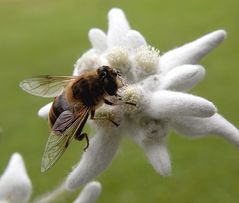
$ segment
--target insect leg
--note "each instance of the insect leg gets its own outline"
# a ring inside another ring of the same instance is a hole
[[[115,95],[117,99],[121,101],[122,100],[122,96],[116,93]]]
[[[125,104],[136,106],[136,104],[131,102],[125,102]]]
[[[84,137],[86,138],[86,146],[84,147],[84,151],[86,151],[86,150],[89,146],[89,139],[87,134],[85,133]]]
[[[114,103],[104,98],[104,103],[108,105],[119,105],[126,104],[136,106],[136,104],[131,102],[126,102],[128,101],[124,102],[121,101],[122,100],[121,96],[117,95],[119,98],[118,99],[122,102],[117,103]]]
[[[119,124],[109,118],[105,117],[95,117],[95,111],[93,110],[91,111],[91,115],[90,119],[95,120],[107,120],[111,122],[117,127],[119,126]],[[113,106],[113,103],[112,104]]]
[[[104,103],[108,105],[116,105],[116,104],[104,98]]]
[[[86,151],[86,150],[89,146],[89,139],[87,133],[81,133],[83,134],[78,135],[80,134],[76,134],[75,137],[76,140],[81,141],[85,138],[86,138],[86,146],[84,147],[84,151]]]

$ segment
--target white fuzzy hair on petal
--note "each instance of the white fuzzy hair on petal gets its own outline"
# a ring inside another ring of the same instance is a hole
[[[238,146],[239,146],[239,130],[222,116],[221,115],[216,113],[216,114],[211,117],[207,118],[189,117],[176,117],[172,119],[170,123],[171,127],[180,133],[184,133],[183,134],[192,136],[203,135],[213,134],[214,135],[220,135],[233,143]]]
[[[53,103],[54,102],[51,102],[47,104],[41,108],[38,112],[38,116],[42,118],[47,119],[48,117],[49,112]]]
[[[149,99],[145,100],[144,107],[146,113],[151,117],[157,119],[164,118],[168,118],[176,116],[190,116],[205,117],[209,117],[216,113],[216,108],[212,103],[205,99],[197,96],[195,96],[188,94],[177,92],[162,90],[163,91],[159,91],[152,93],[148,94],[148,98]]]
[[[119,46],[126,47],[127,45],[127,40],[126,35],[130,28],[128,22],[124,13],[121,9],[114,8],[110,10],[108,14],[108,21],[109,19],[108,26],[109,26],[107,36],[108,47],[110,48],[114,46]]]
[[[119,130],[114,127],[111,131],[108,127],[106,130],[101,129],[97,132],[95,136],[90,139],[89,147],[85,153],[84,153],[80,162],[73,170],[68,176],[66,180],[66,188],[69,190],[73,190],[82,185],[90,181],[100,174],[111,162],[114,156],[117,151],[121,138]]]
[[[143,46],[143,47],[147,47],[147,43],[145,39],[138,31],[134,30],[129,30],[127,34],[127,47],[132,53],[136,51],[138,49]]]
[[[13,203],[27,203],[30,198],[30,196],[32,192],[32,185],[30,180],[27,174],[22,156],[18,153],[14,153],[11,157],[9,163],[4,172],[0,178],[0,201],[5,201]]]
[[[93,48],[99,52],[100,53],[106,50],[107,48],[107,37],[105,33],[102,30],[95,28],[92,29],[91,28],[88,34],[89,39],[91,43],[92,47]]]
[[[185,91],[190,89],[193,87],[203,79],[205,75],[205,70],[202,66],[198,65],[183,65],[175,68],[170,71],[163,77],[162,84],[160,85],[160,89],[164,89],[180,91]]]
[[[142,117],[138,119],[136,123],[131,121],[130,124],[129,128],[130,134],[129,134],[135,141],[137,143],[141,146],[153,167],[159,174],[163,176],[167,176],[171,174],[171,163],[170,158],[167,147],[166,135],[167,131],[167,123],[163,121],[157,120],[153,120],[149,119],[146,117]],[[131,124],[134,123],[133,125]]]
[[[217,30],[202,37],[192,42],[165,53],[161,58],[160,63],[161,71],[166,72],[175,67],[180,65],[187,64],[195,64],[202,58],[221,43],[225,38],[227,33],[223,30]]]
[[[77,198],[73,203],[95,203],[97,199],[101,192],[102,188],[100,183],[95,181],[91,181],[93,182],[89,182],[83,189]]]

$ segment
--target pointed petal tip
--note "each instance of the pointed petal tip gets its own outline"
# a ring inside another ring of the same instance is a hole
[[[113,8],[109,10],[108,15],[109,18],[115,15],[118,15],[116,16],[120,15],[124,15],[124,13],[122,9],[118,8]]]
[[[111,21],[112,19],[116,19],[118,21],[120,19],[126,19],[126,18],[125,14],[123,10],[119,8],[113,8],[109,10],[108,15],[108,20]]]
[[[114,8],[110,10],[108,14],[108,25],[107,40],[107,44],[108,48],[115,47],[113,46],[127,47],[127,42],[126,35],[130,28],[130,26],[129,24],[126,16],[122,10],[117,8]]]
[[[89,182],[83,189],[77,198],[74,202],[75,203],[92,203],[96,202],[96,199],[97,201],[99,195],[100,195],[102,188],[101,189],[101,184],[99,182],[93,181],[91,182]]]
[[[222,39],[225,39],[227,36],[227,32],[223,29],[219,29],[220,30],[216,30],[214,33],[218,34],[219,37],[220,35]]]
[[[170,155],[169,155],[167,147],[165,143],[160,143],[160,142],[156,144],[154,143],[147,146],[147,145],[144,146],[146,154],[148,157],[152,165],[156,172],[160,174],[162,176],[170,176],[171,174],[171,166]]]
[[[20,153],[16,152],[14,153],[13,153],[10,159],[8,167],[11,168],[11,167],[24,168],[25,171],[24,161]]]
[[[90,41],[93,48],[97,50],[97,52],[104,52],[107,48],[107,37],[105,33],[101,29],[95,28],[93,28],[89,30],[88,35],[89,41]]]
[[[46,119],[48,116],[48,114],[52,105],[52,102],[51,102],[47,104],[46,105],[39,109],[38,113],[37,113],[39,117]]]
[[[0,179],[0,200],[5,200],[9,202],[15,203],[16,202],[28,202],[29,199],[32,192],[32,186],[30,178],[28,176],[25,166],[24,161],[20,153],[14,152],[16,153],[13,153],[5,170]]]
[[[9,163],[7,167],[7,169],[11,169],[15,170],[17,167],[17,169],[19,172],[23,172],[24,174],[26,173],[26,169],[25,165],[24,160],[21,154],[17,152],[14,152],[11,157]]]
[[[173,129],[182,134],[190,136],[210,135],[211,134],[215,135],[219,135],[225,138],[237,146],[239,146],[239,131],[237,127],[236,127],[222,116],[220,114],[216,113],[212,116],[207,118],[191,117],[176,117],[171,120],[170,124]]]
[[[208,33],[205,35],[191,42],[179,47],[167,52],[161,57],[160,64],[161,69],[163,72],[167,72],[173,68],[180,65],[189,64],[197,64],[200,59],[201,59],[214,49],[222,42],[223,42],[226,37],[227,34],[225,30],[221,29]]]
[[[147,43],[145,39],[141,34],[141,33],[135,30],[129,30],[127,33],[128,48],[133,52],[134,52],[139,48],[143,46],[147,46]]]
[[[18,160],[24,161],[23,160],[23,159],[20,153],[16,152],[14,152],[11,157],[11,159]]]
[[[95,34],[99,35],[102,34],[100,35],[105,35],[104,31],[98,28],[91,28],[88,32],[88,37],[91,38],[93,38],[91,37],[97,35]]]
[[[93,181],[87,184],[91,187],[93,187],[99,189],[103,188],[102,187],[100,183],[101,182],[95,181]]]
[[[222,42],[226,39],[227,35],[227,32],[225,30],[221,29],[214,31],[208,34],[209,35],[205,35],[205,37],[210,36],[211,36],[212,40],[213,38],[215,42],[216,43],[218,44]]]
[[[201,111],[202,115],[201,117],[209,118],[210,117],[217,113],[217,111],[218,111],[216,106],[212,102],[207,100],[203,98],[202,98],[204,101],[204,105],[202,102]]]

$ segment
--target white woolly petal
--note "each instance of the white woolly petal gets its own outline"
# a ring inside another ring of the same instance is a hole
[[[101,53],[102,52],[106,50],[107,48],[107,39],[106,35],[102,30],[95,28],[94,29],[90,29],[89,33],[88,34],[89,39],[91,43],[92,47],[93,48]]]
[[[202,66],[198,65],[183,65],[175,68],[168,72],[165,77],[163,77],[162,83],[160,87],[161,89],[165,89],[181,91],[185,91],[190,89],[193,87],[204,78],[205,74],[205,70]]]
[[[127,45],[128,49],[132,52],[136,51],[137,49],[143,46],[147,47],[147,43],[144,37],[137,31],[133,30],[129,30],[127,34],[127,43],[128,41]]]
[[[90,71],[95,70],[101,66],[102,65],[108,65],[103,63],[105,63],[105,62],[97,51],[98,50],[92,49],[91,49],[86,52],[79,58],[74,66],[75,67],[73,73],[73,75],[77,76],[85,72],[86,72]]]
[[[74,170],[68,175],[66,182],[66,188],[69,190],[73,190],[82,185],[90,181],[100,174],[104,170],[105,170],[112,160],[118,148],[121,138],[120,134],[119,129],[115,129],[116,127],[112,129],[99,129],[96,135],[90,140],[89,147],[83,155],[81,160]]]
[[[29,199],[32,191],[32,185],[30,180],[27,174],[22,156],[18,153],[14,153],[11,157],[11,158],[8,165],[0,179],[0,201],[5,201],[13,203],[23,203],[28,202]]]
[[[80,194],[77,198],[73,203],[95,203],[97,199],[101,192],[102,188],[100,183],[95,181],[93,182],[91,182],[86,185],[83,189]]]
[[[144,111],[153,118],[157,119],[164,118],[168,118],[178,116],[188,116],[205,117],[209,117],[213,115],[216,111],[216,108],[212,103],[205,99],[197,96],[195,96],[188,94],[170,91],[156,91],[158,92],[150,93],[148,94],[148,98],[145,102],[145,104]]]
[[[53,103],[54,102],[51,102],[47,104],[41,108],[38,112],[38,116],[42,118],[47,119],[48,117],[49,112]]]
[[[174,67],[185,64],[195,64],[202,58],[221,43],[225,38],[227,33],[223,30],[217,30],[206,35],[192,42],[180,47],[166,53],[161,57],[160,63],[160,67],[163,72],[167,72],[168,71]]]
[[[109,27],[108,30],[107,37],[108,47],[119,46],[127,47],[127,40],[126,35],[130,28],[128,22],[124,13],[121,9],[114,8],[110,10],[108,14],[108,21],[109,19],[108,26]]]
[[[216,114],[211,117],[207,118],[187,117],[177,117],[173,118],[170,124],[175,130],[186,135],[193,135],[191,136],[198,135],[202,135],[213,134],[220,135],[224,137],[230,141],[238,146],[239,146],[239,130],[228,121],[220,115]]]
[[[60,185],[60,186],[56,188],[52,191],[45,194],[39,197],[35,200],[32,202],[37,203],[49,203],[56,202],[56,201],[61,199],[64,198],[64,197],[68,191],[65,189],[65,185],[63,184]]]
[[[146,91],[146,92],[149,91],[153,92],[154,91],[159,90],[162,82],[162,75],[158,74],[153,74],[155,75],[151,75],[147,77],[143,80],[142,80],[137,84],[139,85],[143,88],[142,89]]]
[[[162,138],[160,139],[147,139],[143,140],[142,146],[146,154],[155,170],[161,175],[164,176],[169,176],[171,173],[171,164],[170,157],[168,151],[166,142],[166,138]]]
[[[132,121],[128,127],[130,132],[130,136],[142,147],[154,169],[161,175],[166,176],[170,175],[171,171],[171,163],[169,153],[168,154],[166,139],[167,127],[166,123],[159,120],[153,120],[148,118],[142,117],[144,118],[139,119],[138,124],[139,125],[133,126],[132,127]]]
[[[79,75],[79,71],[78,68],[75,68],[74,67],[72,75],[74,76],[78,76]],[[74,66],[76,67],[76,65]]]

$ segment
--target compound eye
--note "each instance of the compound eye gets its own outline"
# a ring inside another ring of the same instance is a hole
[[[100,78],[105,78],[107,75],[107,71],[103,70],[100,72]]]
[[[105,78],[107,76],[108,72],[107,67],[106,66],[103,66],[99,67],[97,71],[99,76],[99,78]]]

